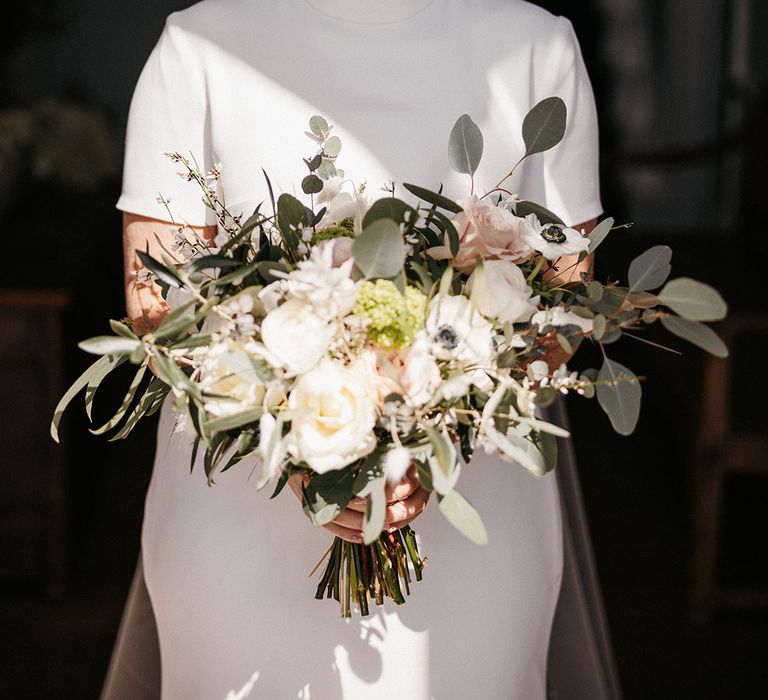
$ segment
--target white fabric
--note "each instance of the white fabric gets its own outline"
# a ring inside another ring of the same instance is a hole
[[[297,190],[314,145],[304,134],[310,114],[325,115],[344,144],[338,163],[357,183],[364,179],[373,198],[388,179],[396,180],[398,197],[415,201],[398,183],[413,182],[459,197],[468,193],[468,178],[451,172],[445,155],[447,136],[456,118],[466,111],[483,128],[486,155],[476,176],[476,193],[492,187],[522,155],[520,124],[525,113],[538,100],[557,93],[568,103],[570,120],[566,139],[554,150],[526,161],[506,186],[554,209],[570,224],[591,219],[601,212],[597,181],[596,119],[590,86],[570,23],[523,2],[440,0],[417,3],[399,19],[350,22],[332,15],[337,3],[301,0],[207,0],[170,16],[137,85],[129,116],[123,190],[117,208],[161,219],[169,214],[156,200],[158,192],[168,199],[174,216],[197,225],[213,222],[194,184],[181,179],[163,151],[192,151],[204,168],[221,161],[225,194],[233,208],[247,211],[268,196],[260,168],[266,169],[277,192]],[[473,697],[544,699],[547,644],[562,571],[561,521],[554,475],[536,479],[519,467],[479,453],[462,475],[461,490],[481,511],[491,536],[486,548],[470,544],[443,519],[433,503],[414,524],[430,563],[405,606],[386,605],[366,619],[341,622],[335,601],[315,601],[307,574],[331,541],[328,532],[311,527],[290,491],[270,502],[266,492],[256,494],[245,463],[220,476],[213,488],[206,487],[200,462],[189,475],[189,435],[171,433],[173,414],[167,401],[161,412],[153,477],[147,497],[142,542],[146,582],[158,622],[164,698],[389,698],[412,699]]]

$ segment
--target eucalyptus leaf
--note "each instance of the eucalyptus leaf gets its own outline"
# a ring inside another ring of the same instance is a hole
[[[515,211],[518,217],[524,217],[530,214],[534,214],[539,220],[541,224],[557,224],[565,226],[565,223],[554,213],[542,206],[534,202],[524,200],[516,203],[515,207]]]
[[[455,491],[451,491],[439,497],[439,509],[450,523],[470,540],[475,543],[481,545],[487,544],[488,538],[486,529],[478,512],[465,498]]]
[[[385,493],[386,479],[382,476],[376,478],[369,482],[366,508],[363,520],[363,528],[364,544],[369,545],[376,541],[380,535],[384,525],[386,512],[386,500]]]
[[[295,197],[287,193],[283,193],[278,197],[277,204],[277,225],[285,241],[290,247],[295,248],[299,241],[298,232],[308,225],[306,206]]]
[[[633,259],[629,267],[628,276],[629,288],[631,292],[636,290],[645,291],[660,287],[667,279],[671,271],[670,261],[672,256],[672,249],[666,245],[657,245],[650,248],[640,255]]]
[[[342,145],[341,141],[339,137],[334,135],[329,137],[325,142],[323,146],[323,150],[328,157],[332,158],[336,158],[339,154],[341,150]]]
[[[630,435],[636,426],[639,416],[641,400],[641,387],[639,381],[633,372],[619,363],[605,357],[597,377],[598,383],[596,391],[598,402],[608,416],[615,431],[623,435]]]
[[[96,336],[79,342],[78,347],[83,350],[92,354],[103,355],[128,355],[141,345],[141,341],[137,339],[127,338],[120,336]]]
[[[481,130],[468,114],[463,114],[455,123],[450,134],[448,148],[448,158],[450,166],[457,172],[473,175],[476,171],[482,157],[483,149],[483,138]]]
[[[394,277],[402,269],[406,255],[406,250],[399,227],[392,219],[378,219],[364,229],[352,244],[352,254],[357,266],[367,279]]]
[[[524,119],[522,129],[523,138],[526,148],[526,156],[546,151],[557,145],[562,139],[565,133],[567,118],[567,107],[561,98],[554,96],[543,100],[533,107]]]
[[[454,201],[443,195],[413,184],[407,183],[403,183],[403,187],[419,198],[429,203],[457,214],[463,211],[461,206]]]
[[[608,217],[594,227],[589,234],[589,241],[588,252],[591,253],[598,247],[610,232],[614,225],[614,218]]]
[[[218,360],[221,364],[248,383],[257,384],[262,383],[271,378],[272,373],[267,364],[263,361],[244,351],[232,350],[223,353],[218,356]]]
[[[397,224],[406,222],[406,214],[410,212],[415,214],[415,210],[408,204],[402,200],[394,197],[384,197],[375,201],[368,210],[363,218],[362,225],[363,229],[379,219],[393,219]]]
[[[729,355],[729,350],[725,344],[711,328],[699,322],[675,316],[661,317],[661,323],[667,330],[701,348],[717,357],[724,358]]]
[[[309,126],[312,133],[321,138],[325,136],[329,131],[329,125],[326,119],[318,115],[313,115],[309,121]]]
[[[602,338],[605,332],[606,328],[606,317],[600,314],[597,314],[593,321],[592,337],[598,341]]]
[[[693,321],[710,321],[723,319],[727,313],[727,305],[718,291],[709,285],[687,277],[680,277],[669,281],[657,296],[660,302],[670,308],[682,317]]]
[[[306,194],[315,194],[322,191],[324,184],[322,179],[313,173],[304,177],[301,183],[302,191]]]
[[[348,467],[333,470],[320,474],[314,474],[305,490],[307,508],[309,517],[316,525],[324,525],[334,519],[349,502],[353,496],[353,486],[355,479],[355,471]]]

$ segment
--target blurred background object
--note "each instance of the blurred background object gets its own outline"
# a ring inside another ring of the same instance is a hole
[[[768,696],[768,679],[761,659],[768,640],[765,588],[768,584],[766,437],[768,370],[763,360],[765,312],[756,291],[767,251],[764,165],[768,160],[768,52],[764,50],[768,5],[764,0],[542,0],[536,3],[573,21],[594,85],[600,117],[604,207],[617,221],[634,223],[601,247],[596,272],[600,280],[652,245],[666,242],[674,248],[674,276],[690,275],[719,287],[730,304],[735,326],[731,359],[714,361],[680,341],[681,356],[624,340],[614,357],[644,375],[644,409],[636,433],[627,439],[614,434],[597,405],[574,396],[568,399],[584,497],[625,698],[751,698]],[[72,411],[65,422],[62,447],[49,444],[46,425],[58,383],[67,384],[90,362],[75,342],[106,331],[103,319],[123,317],[121,218],[116,208],[125,120],[133,87],[168,13],[192,4],[185,1],[29,0],[4,18],[5,37],[0,49],[0,213],[5,259],[0,310],[3,327],[0,472],[4,485],[0,558],[0,696],[19,698],[97,697],[138,551],[143,499],[152,466],[154,423],[140,424],[127,442],[112,443],[89,435],[84,413]],[[749,471],[728,466],[729,443],[751,434]],[[578,364],[596,365],[587,343]],[[109,415],[108,391],[93,418]],[[122,397],[116,380],[112,405]]]

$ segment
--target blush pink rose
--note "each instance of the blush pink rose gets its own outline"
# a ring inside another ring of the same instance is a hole
[[[429,248],[427,252],[435,259],[450,259],[452,265],[462,272],[471,272],[478,257],[487,260],[506,260],[517,263],[527,260],[534,251],[524,239],[519,229],[521,219],[502,207],[494,205],[491,201],[473,195],[456,201],[463,209],[452,221],[459,235],[459,250],[455,257],[451,256],[448,235],[445,236],[444,245]]]

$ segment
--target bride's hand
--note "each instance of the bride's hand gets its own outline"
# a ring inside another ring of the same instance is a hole
[[[392,531],[402,528],[418,516],[426,508],[431,492],[423,488],[418,481],[413,465],[401,481],[393,484],[387,484],[385,494],[387,505],[383,530]],[[354,543],[361,543],[363,539],[363,517],[366,507],[366,498],[353,498],[344,510],[332,521],[323,526],[335,535]],[[300,500],[303,498],[302,483],[306,486],[311,478],[305,473],[296,473],[289,478],[288,485]]]

